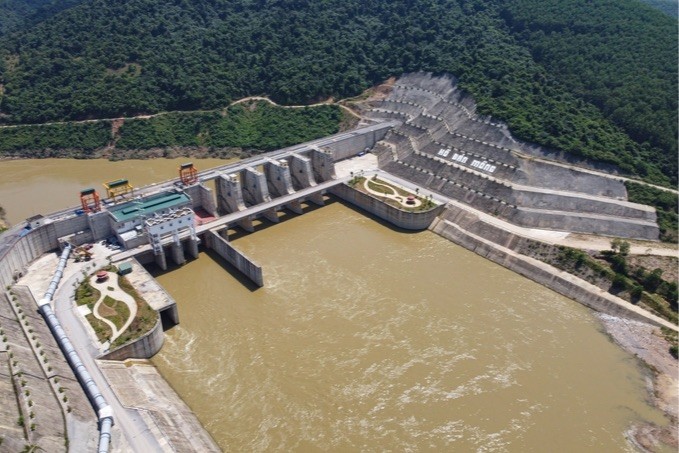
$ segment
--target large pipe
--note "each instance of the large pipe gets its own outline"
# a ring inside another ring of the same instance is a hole
[[[50,304],[63,273],[69,255],[72,248],[71,244],[67,244],[63,251],[55,274],[43,298],[39,303],[39,310],[45,319],[52,333],[95,409],[98,415],[100,432],[98,453],[108,453],[111,435],[111,428],[113,424],[113,415],[112,410],[99,390],[92,377],[84,365],[53,311]]]

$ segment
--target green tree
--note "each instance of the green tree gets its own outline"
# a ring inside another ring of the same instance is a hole
[[[655,292],[663,281],[662,278],[663,269],[657,268],[651,272],[647,275],[643,283],[646,290],[650,292]]]

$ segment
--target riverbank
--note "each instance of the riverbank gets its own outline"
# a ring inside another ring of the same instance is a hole
[[[677,360],[669,354],[669,343],[658,329],[647,324],[607,315],[597,315],[601,321],[605,331],[616,344],[639,360],[646,372],[649,398],[654,405],[665,413],[670,422],[666,427],[649,424],[637,424],[632,426],[626,434],[630,442],[643,451],[656,451],[660,443],[664,444],[676,450],[679,446],[679,380],[677,375],[678,367]]]
[[[235,147],[218,148],[199,146],[193,147],[175,146],[157,147],[146,149],[121,149],[110,147],[101,148],[92,152],[65,149],[55,150],[47,150],[42,153],[37,153],[33,150],[22,153],[18,153],[10,155],[0,155],[0,161],[7,161],[37,159],[48,159],[52,158],[61,159],[104,159],[112,161],[158,159],[163,158],[172,159],[181,158],[204,159],[243,159],[264,152],[256,150],[251,150]]]

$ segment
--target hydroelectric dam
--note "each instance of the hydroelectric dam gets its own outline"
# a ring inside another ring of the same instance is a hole
[[[125,179],[105,183],[106,196],[91,188],[80,192],[80,206],[30,218],[0,235],[0,284],[8,289],[26,274],[29,265],[49,251],[61,250],[61,262],[40,305],[60,346],[86,390],[97,378],[83,372],[96,373],[94,359],[80,360],[56,318],[49,308],[70,253],[92,243],[106,241],[117,250],[109,254],[109,262],[140,264],[154,262],[165,271],[169,260],[178,265],[198,256],[199,244],[214,251],[260,287],[266,284],[265,273],[261,266],[230,244],[224,231],[234,227],[253,232],[258,218],[278,223],[281,212],[304,213],[304,204],[322,205],[328,192],[400,228],[414,230],[428,229],[464,247],[597,310],[677,330],[670,324],[610,294],[604,294],[577,278],[567,278],[553,268],[516,252],[522,241],[553,238],[555,233],[581,232],[609,236],[657,240],[658,230],[653,208],[628,202],[621,179],[580,162],[573,162],[536,147],[516,141],[503,124],[476,115],[473,101],[460,92],[450,79],[419,75],[401,78],[387,98],[376,102],[369,114],[375,124],[200,172],[191,162],[179,167],[179,178],[136,189]],[[168,303],[154,307],[162,319],[148,336],[99,356],[108,359],[142,358],[154,355],[163,344],[162,326],[179,323],[176,307],[170,297]],[[107,443],[111,425],[120,411],[111,410],[95,384],[95,393],[86,396],[96,402],[99,423],[103,428],[101,443]],[[75,287],[77,275],[66,280]],[[409,209],[408,203],[427,208]]]

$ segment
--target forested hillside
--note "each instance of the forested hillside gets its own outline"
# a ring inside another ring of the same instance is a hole
[[[0,0],[0,36],[16,30],[27,28],[60,12],[82,2],[84,0]]]
[[[679,12],[678,10],[679,6],[679,2],[676,0],[639,0],[657,9],[670,16],[675,18],[679,17]]]
[[[35,123],[53,120],[110,117],[162,111],[218,108],[247,95],[268,95],[280,103],[307,103],[330,97],[352,96],[389,77],[420,70],[454,74],[477,101],[480,111],[504,119],[519,138],[619,165],[624,171],[659,183],[676,183],[676,157],[677,21],[635,0],[420,0],[321,0],[133,0],[119,1],[89,0],[24,32],[0,39],[0,82],[5,89],[0,102],[0,119],[7,123]]]
[[[35,157],[71,157],[84,158],[96,156],[98,151],[114,156],[117,150],[144,150],[169,147],[208,148],[213,151],[226,148],[267,151],[274,150],[336,133],[342,120],[342,111],[338,106],[328,105],[288,109],[256,101],[234,105],[222,110],[163,114],[152,117],[113,122],[109,120],[38,125],[23,125],[12,127],[0,128],[0,154],[11,156],[24,156],[26,152],[32,150]]]
[[[627,20],[639,10],[638,5],[612,0],[597,2],[590,8],[581,8],[579,0],[563,0],[556,2],[545,2],[541,0],[522,0],[508,3],[503,15],[521,42],[527,45],[536,61],[541,64],[568,89],[578,96],[596,105],[608,119],[626,131],[629,136],[646,149],[655,147],[666,152],[659,164],[666,173],[676,172],[677,150],[677,72],[676,23],[663,17],[657,12],[658,19],[632,24]],[[654,11],[646,11],[647,18],[653,19]]]

